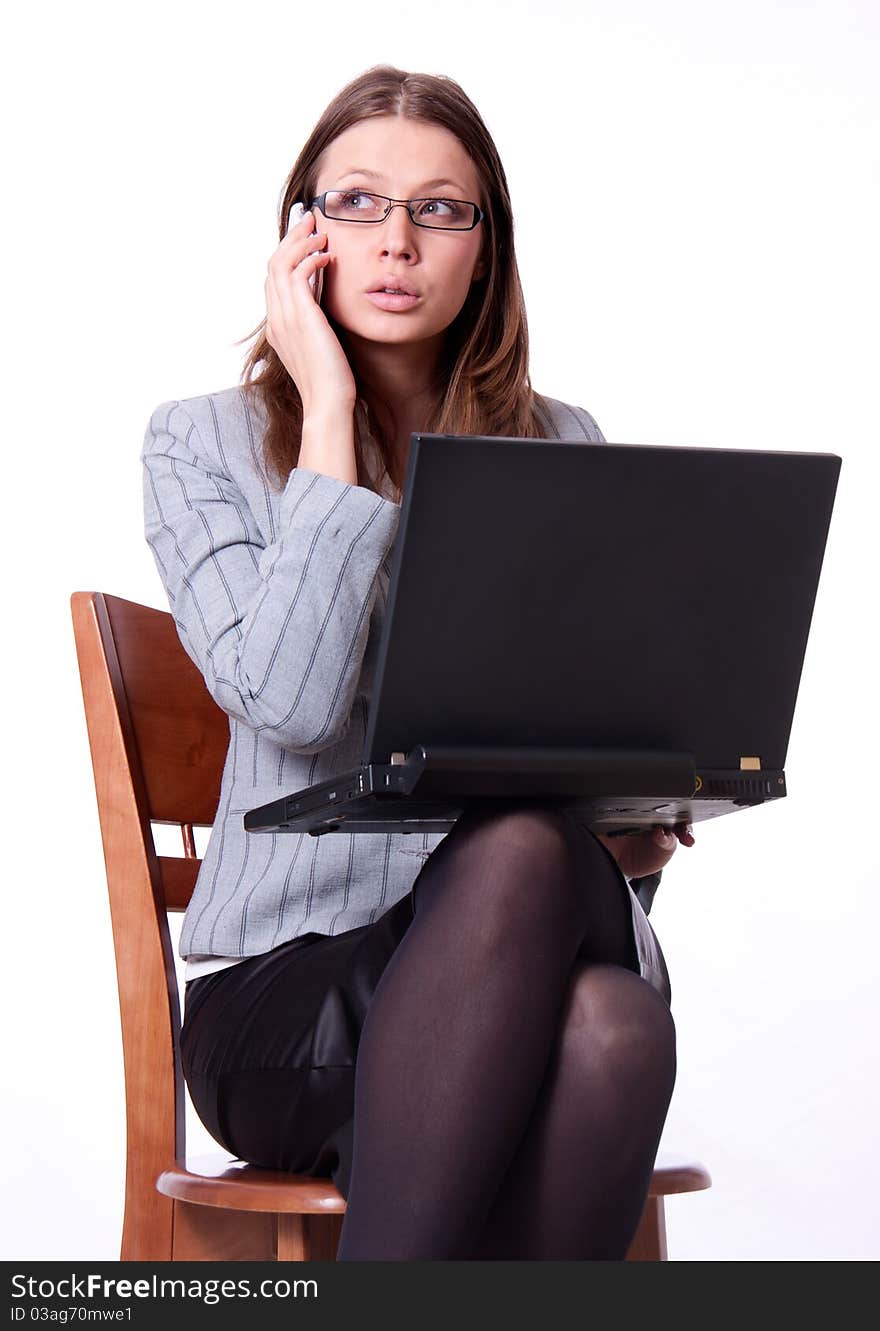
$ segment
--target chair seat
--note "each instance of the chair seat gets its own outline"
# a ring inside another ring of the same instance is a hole
[[[700,1163],[672,1153],[660,1153],[656,1159],[651,1184],[649,1188],[649,1197],[660,1197],[680,1193],[694,1192],[711,1188],[711,1177],[707,1169]]]
[[[223,1156],[198,1156],[188,1161],[186,1168],[178,1164],[162,1172],[155,1185],[159,1192],[180,1201],[228,1209],[297,1214],[344,1213],[346,1201],[330,1179],[268,1170]],[[711,1185],[710,1174],[701,1164],[679,1156],[663,1154],[657,1157],[649,1191],[650,1198],[708,1189]]]
[[[177,1163],[161,1173],[155,1184],[159,1192],[180,1201],[239,1210],[302,1214],[344,1213],[346,1201],[330,1179],[265,1169],[220,1155],[189,1158],[186,1168]]]

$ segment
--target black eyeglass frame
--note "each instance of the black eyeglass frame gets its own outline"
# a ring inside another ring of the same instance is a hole
[[[485,214],[475,202],[464,200],[450,199],[449,202],[466,203],[474,209],[474,220],[470,226],[449,227],[435,226],[416,220],[413,211],[413,205],[422,202],[431,202],[442,201],[442,196],[427,196],[406,200],[396,200],[368,190],[341,190],[335,189],[326,191],[311,201],[310,208],[317,206],[328,220],[350,222],[357,224],[378,225],[385,221],[394,206],[405,206],[414,225],[427,229],[463,231],[473,230],[484,218]],[[333,193],[345,194],[354,192],[367,195],[383,201],[388,205],[383,216],[376,219],[366,219],[330,217],[325,210],[326,194]]]

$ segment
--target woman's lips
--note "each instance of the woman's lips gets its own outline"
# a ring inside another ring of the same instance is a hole
[[[387,311],[405,311],[418,304],[421,298],[419,296],[400,294],[391,294],[380,291],[371,291],[366,293],[367,297],[377,307]]]

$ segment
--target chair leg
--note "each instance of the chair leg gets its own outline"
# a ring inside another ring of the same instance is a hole
[[[171,1259],[173,1235],[173,1206],[172,1201],[149,1189],[139,1180],[129,1180],[126,1193],[120,1256],[120,1261],[167,1261]]]
[[[648,1198],[637,1230],[625,1260],[632,1261],[668,1261],[664,1201],[662,1195]]]
[[[322,1215],[318,1214],[303,1215],[280,1213],[277,1218],[277,1261],[334,1261],[341,1231],[343,1216],[339,1214]]]

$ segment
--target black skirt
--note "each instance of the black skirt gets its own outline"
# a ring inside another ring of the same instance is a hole
[[[355,1062],[363,1022],[380,977],[414,917],[416,885],[375,922],[334,936],[310,933],[291,940],[266,953],[187,982],[181,1044],[182,1063],[192,1102],[206,1128],[234,1157],[269,1169],[330,1177],[347,1199],[352,1161]],[[670,1000],[668,976],[660,947],[643,911],[609,853],[633,909],[632,968]]]
[[[380,976],[414,916],[411,891],[371,924],[333,936],[304,934],[263,954],[187,982],[181,1052],[185,1078],[195,1110],[211,1135],[237,1159],[276,1170],[330,1177],[346,1198],[351,1170],[355,1063],[361,1028]]]

